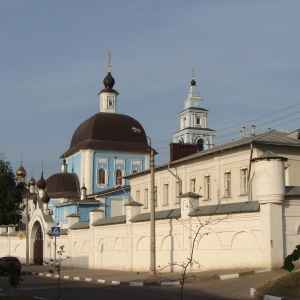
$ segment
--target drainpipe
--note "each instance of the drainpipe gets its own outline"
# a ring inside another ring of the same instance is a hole
[[[251,201],[252,199],[252,185],[250,189],[250,179],[251,167],[252,163],[253,151],[253,143],[251,140],[250,145],[250,155],[248,173],[248,179],[247,177],[248,185],[248,201]]]
[[[180,177],[176,174],[173,173],[170,169],[170,164],[168,164],[168,170],[180,183],[180,191],[179,193],[181,196],[182,192],[182,181]]]

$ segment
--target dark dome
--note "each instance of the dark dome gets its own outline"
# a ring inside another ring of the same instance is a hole
[[[103,83],[106,89],[112,89],[115,83],[115,80],[109,71],[107,75],[104,79],[103,82]]]
[[[50,199],[49,194],[48,196],[47,191],[44,196],[42,198],[42,202],[45,203],[49,203]]]
[[[43,171],[41,174],[41,178],[40,179],[37,183],[37,187],[40,189],[45,189],[46,187],[46,182],[43,177]]]
[[[196,86],[196,80],[195,82],[194,77],[191,82],[191,86]]]
[[[82,149],[107,150],[126,152],[132,152],[147,153],[150,148],[147,143],[147,138],[144,130],[142,126],[138,121],[131,117],[126,115],[114,113],[105,113],[101,112],[94,115],[82,123],[75,131],[72,138],[69,150],[64,153],[62,157],[66,156],[66,157]],[[138,133],[132,131],[133,126],[134,127],[142,131]]]
[[[51,198],[78,198],[80,194],[78,175],[74,173],[58,173],[51,176],[47,179],[47,192]]]

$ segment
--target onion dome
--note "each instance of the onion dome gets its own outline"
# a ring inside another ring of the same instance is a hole
[[[27,173],[22,164],[22,161],[21,164],[16,173],[17,177],[20,178],[25,178]]]
[[[77,151],[89,149],[105,151],[114,151],[131,152],[148,153],[149,148],[146,134],[142,126],[138,121],[131,117],[126,115],[100,112],[91,117],[78,126],[73,135],[70,145],[70,147],[61,157],[67,157],[77,152]],[[140,133],[138,134],[132,131],[133,127],[140,129]]]
[[[79,198],[80,194],[80,186],[77,174],[75,173],[56,173],[48,178],[47,181],[47,192],[50,196],[52,198]]]
[[[35,186],[36,184],[36,182],[34,178],[32,176],[28,184],[28,186]]]
[[[48,196],[47,191],[42,198],[42,202],[45,203],[49,203],[50,199],[49,194]]]
[[[103,83],[106,89],[112,89],[115,83],[115,80],[109,71],[107,75],[104,79],[103,82]]]
[[[43,177],[43,172],[41,172],[41,177],[39,181],[37,183],[37,187],[40,189],[44,190],[46,187],[46,182],[44,178]]]

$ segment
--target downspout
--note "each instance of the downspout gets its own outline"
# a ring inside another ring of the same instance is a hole
[[[168,170],[180,183],[180,189],[179,194],[182,195],[182,181],[180,177],[176,174],[173,173],[170,169],[170,164],[168,164]]]
[[[253,143],[251,139],[250,146],[250,150],[251,148],[250,153],[249,166],[248,179],[247,177],[248,185],[248,201],[252,201],[252,184],[250,187],[250,179],[251,169],[253,153]]]

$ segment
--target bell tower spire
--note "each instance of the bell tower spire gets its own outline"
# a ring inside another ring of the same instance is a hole
[[[113,88],[115,83],[115,79],[113,77],[111,73],[111,51],[109,51],[108,54],[108,73],[106,77],[104,78],[103,83],[105,88],[101,90],[102,91],[98,94],[100,97],[100,112],[112,113],[116,113],[117,111],[117,96],[120,94],[115,90]]]

